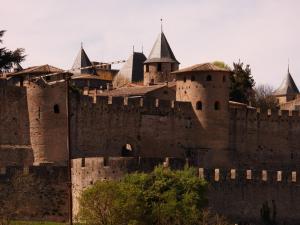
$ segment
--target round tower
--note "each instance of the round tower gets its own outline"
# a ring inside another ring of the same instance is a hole
[[[206,157],[207,157],[206,161],[210,164],[216,166],[220,166],[227,165],[228,163],[229,133],[229,76],[231,71],[218,67],[210,63],[206,63],[202,64],[199,64],[174,72],[176,76],[176,101],[192,102],[191,103],[194,113],[199,123],[199,130],[196,135],[199,136],[199,144],[201,149],[207,150]]]
[[[152,49],[148,58],[144,63],[144,85],[148,85],[153,84],[173,81],[176,76],[170,72],[177,71],[179,67],[179,63],[175,57],[165,36],[163,32],[161,32],[158,37]]]
[[[38,83],[30,83],[27,87],[27,97],[30,126],[30,139],[34,157],[34,164],[38,165],[47,163],[51,163],[63,165],[67,162],[68,158],[67,143],[67,118],[66,95],[66,86],[65,82],[49,85]]]

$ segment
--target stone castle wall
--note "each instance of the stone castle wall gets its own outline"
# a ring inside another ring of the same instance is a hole
[[[218,139],[212,132],[210,137],[206,135],[201,135],[205,130],[195,114],[191,103],[187,102],[165,101],[149,98],[145,99],[139,98],[110,98],[95,96],[93,98],[86,96],[73,97],[72,108],[73,115],[72,120],[72,146],[74,157],[97,156],[121,156],[123,147],[127,144],[131,145],[133,150],[130,156],[153,157],[187,157],[207,167],[226,166],[214,161],[214,156],[219,154],[218,150],[206,146],[207,138]],[[300,143],[297,138],[300,134],[300,117],[298,112],[294,111],[258,112],[253,108],[229,108],[229,114],[230,118],[228,139],[229,143],[227,155],[230,166],[245,167],[252,166],[258,168],[266,166],[270,168],[290,168],[299,167],[300,157]]]
[[[33,162],[33,156],[30,141],[29,120],[28,105],[26,95],[27,97],[27,92],[26,88],[17,87],[13,86],[7,86],[3,84],[0,89],[0,166],[10,165],[14,164],[21,165],[31,165]]]
[[[255,166],[260,168],[264,167],[275,168],[299,168],[300,156],[300,144],[299,140],[300,132],[300,116],[298,111],[272,111],[259,112],[255,109],[239,108],[241,109],[230,109],[230,147],[233,160],[238,162],[237,166],[246,167]]]
[[[0,203],[2,208],[1,212],[7,215],[12,215],[12,219],[24,220],[51,221],[68,222],[69,209],[68,200],[69,199],[67,167],[63,166],[29,166],[25,167],[17,166],[0,167]]]
[[[226,216],[236,223],[239,222],[256,222],[260,221],[260,210],[266,201],[271,209],[273,204],[275,204],[277,212],[277,221],[281,224],[294,224],[300,220],[299,209],[300,194],[299,177],[299,171],[293,170],[269,170],[265,169],[261,170],[236,168],[207,168],[199,167],[198,172],[199,178],[205,178],[209,183],[207,196],[209,201],[209,206],[215,211]],[[92,157],[90,158],[79,158],[72,161],[73,200],[74,199],[73,209],[75,216],[78,212],[78,198],[81,192],[99,180],[116,179],[120,179],[127,173],[138,171],[149,172],[156,166],[160,164],[175,169],[182,169],[186,162],[185,160],[174,158],[153,158],[131,157],[127,158],[121,157]]]

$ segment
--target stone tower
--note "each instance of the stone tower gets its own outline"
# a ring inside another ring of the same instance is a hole
[[[173,81],[175,77],[171,72],[178,70],[179,63],[175,57],[165,36],[163,32],[161,31],[151,51],[149,56],[144,64],[144,85],[154,84],[164,82]]]
[[[30,140],[33,152],[34,160],[34,165],[46,164],[50,163],[60,165],[65,165],[68,159],[67,142],[67,136],[68,132],[67,127],[67,118],[66,95],[66,83],[62,82],[52,85],[46,85],[40,81],[37,83],[32,83],[27,86],[27,97],[30,126]]]
[[[275,95],[277,99],[279,104],[285,103],[292,100],[296,98],[296,97],[299,93],[299,91],[291,75],[288,66],[288,70],[285,78],[282,82],[278,89],[275,91],[274,95]]]
[[[211,165],[218,166],[228,165],[229,159],[228,149],[229,147],[229,79],[230,71],[216,66],[210,63],[205,63],[203,64],[199,64],[183,69],[177,71],[172,74],[176,74],[176,101],[192,102],[191,103],[201,128],[199,134],[199,138],[202,148],[207,150],[207,158],[205,161]]]

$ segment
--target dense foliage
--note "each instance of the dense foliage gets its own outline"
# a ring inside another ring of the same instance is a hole
[[[80,199],[80,210],[78,219],[83,222],[93,225],[183,225],[216,224],[227,224],[220,222],[224,219],[203,210],[207,202],[205,196],[206,183],[195,175],[195,170],[190,168],[180,171],[174,171],[161,167],[157,167],[151,174],[139,173],[128,175],[120,181],[111,181],[97,182],[96,184],[84,191]]]
[[[13,51],[8,49],[5,47],[1,47],[0,50],[0,73],[3,72],[7,71],[12,68],[13,64],[14,63],[18,63],[22,62],[25,59],[24,50],[25,49],[19,48]],[[4,43],[3,42],[2,38],[5,32],[5,30],[0,30],[0,44]]]
[[[253,96],[253,87],[255,86],[255,82],[251,74],[251,70],[249,64],[244,67],[243,63],[239,61],[238,63],[233,63],[233,68],[232,72],[233,72],[230,78],[231,82],[230,93],[230,100],[233,101],[249,104],[250,100]]]

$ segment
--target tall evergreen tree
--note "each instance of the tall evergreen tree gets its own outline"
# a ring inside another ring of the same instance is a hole
[[[230,100],[239,102],[249,104],[251,98],[254,92],[253,91],[253,87],[255,86],[255,82],[251,73],[250,65],[246,65],[245,68],[243,63],[239,61],[238,63],[233,63],[233,73],[230,78],[231,79]]]
[[[5,47],[1,47],[0,50],[0,73],[3,72],[5,72],[12,68],[14,62],[15,63],[19,63],[25,60],[24,49],[22,48],[18,48],[15,50],[10,50]],[[4,34],[7,31],[3,30],[0,30],[0,44],[4,43],[3,42],[2,38]]]

